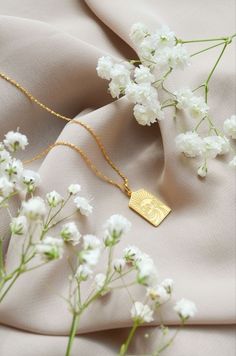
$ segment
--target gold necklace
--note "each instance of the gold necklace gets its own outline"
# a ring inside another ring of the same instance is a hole
[[[29,99],[54,116],[69,122],[72,124],[77,124],[86,129],[93,138],[106,161],[115,172],[119,175],[123,182],[121,183],[115,181],[104,174],[100,171],[81,148],[72,143],[64,141],[58,141],[51,145],[46,149],[31,159],[24,162],[29,163],[43,157],[52,149],[58,146],[65,146],[79,153],[85,162],[95,174],[97,176],[104,181],[118,188],[129,197],[129,207],[153,225],[158,226],[164,219],[170,213],[171,209],[153,195],[144,189],[140,189],[136,191],[132,191],[129,186],[128,178],[126,177],[114,163],[109,156],[100,138],[90,126],[79,120],[69,118],[54,111],[42,103],[37,99],[26,89],[13,79],[0,72],[0,77],[4,79],[13,85],[26,95]]]

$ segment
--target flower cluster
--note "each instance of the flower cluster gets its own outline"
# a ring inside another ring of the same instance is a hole
[[[131,308],[131,318],[136,326],[153,321],[155,312],[163,304],[170,300],[173,289],[173,283],[172,279],[166,279],[159,283],[157,269],[151,257],[135,246],[129,246],[124,249],[121,257],[113,258],[114,248],[131,228],[131,224],[123,215],[115,214],[109,217],[103,226],[102,239],[92,234],[81,234],[78,224],[71,220],[64,222],[77,212],[87,217],[94,210],[89,200],[79,195],[82,187],[78,184],[69,184],[65,197],[55,190],[50,191],[43,197],[33,195],[40,181],[40,177],[37,172],[25,170],[22,162],[11,156],[10,152],[14,152],[20,148],[24,149],[28,142],[27,137],[17,132],[8,132],[4,141],[0,145],[0,184],[1,208],[6,207],[11,219],[9,228],[14,238],[18,238],[22,246],[19,264],[13,271],[6,272],[4,264],[0,264],[0,302],[5,298],[6,294],[20,275],[62,258],[66,247],[74,255],[75,267],[71,266],[74,273],[69,277],[70,289],[68,302],[73,316],[73,320],[77,319],[90,304],[100,297],[120,287],[116,284],[122,280],[122,288],[128,289],[124,277],[128,275],[136,277],[133,284],[144,288],[144,296],[145,302],[137,301],[133,302]],[[191,302],[183,299],[175,305],[175,310],[183,322],[196,313],[196,306]],[[10,202],[11,197],[17,193],[22,201],[16,216],[12,217]],[[97,271],[103,252],[107,252],[107,265],[104,271]],[[75,210],[67,216],[62,216],[63,209],[71,200]],[[88,283],[88,295],[83,301],[80,289],[81,283]],[[142,82],[148,73],[136,71],[135,76],[138,82]],[[60,224],[60,231],[54,236],[51,229]],[[70,351],[74,335],[71,333],[68,345]],[[127,350],[127,344],[123,347]]]
[[[156,266],[150,256],[145,253],[141,252],[139,248],[135,246],[127,246],[124,250],[122,259],[118,259],[114,264],[115,270],[119,273],[123,272],[126,265],[131,265],[134,270],[137,273],[136,278],[137,283],[143,285],[146,289],[146,296],[151,304],[144,304],[138,301],[133,304],[131,311],[131,316],[133,320],[141,324],[144,322],[148,322],[153,321],[153,314],[160,306],[170,300],[173,290],[173,280],[169,278],[165,279],[160,283],[158,283],[158,275]],[[194,316],[196,309],[194,303],[190,302],[188,303],[195,307],[192,307],[193,312],[188,314],[187,311],[181,311],[178,307],[180,302],[178,302],[174,308],[182,319],[186,320],[190,317]],[[184,305],[183,301],[180,305]],[[188,301],[185,298],[186,304]]]
[[[104,235],[103,242],[96,236],[91,234],[87,234],[83,236],[82,240],[82,244],[78,253],[78,260],[79,264],[76,269],[75,276],[76,279],[79,283],[86,280],[93,275],[94,269],[98,263],[101,255],[102,245],[106,248],[111,248],[119,242],[121,237],[128,231],[131,225],[127,219],[120,215],[113,215],[105,222],[103,229],[104,230],[103,235]],[[103,290],[105,286],[106,279],[106,275],[103,273],[99,273],[95,275],[94,280],[96,291],[102,291],[103,294],[109,290]],[[118,262],[113,260],[112,264],[114,269],[121,272],[122,266],[123,261]]]
[[[53,237],[49,236],[46,236],[41,242],[36,244],[35,247],[35,252],[43,257],[46,261],[49,260],[53,260],[61,258],[63,254],[63,240],[60,238]]]
[[[207,116],[208,115],[209,107],[202,96],[197,96],[188,88],[182,88],[179,90],[174,92],[175,97],[176,95],[176,100],[177,102],[176,107],[181,110],[185,110],[189,112],[190,116],[196,119],[201,119]]]
[[[199,157],[203,158],[203,164],[199,167],[198,171],[198,175],[202,177],[206,176],[208,169],[207,164],[207,160],[216,158],[219,155],[224,155],[228,153],[232,150],[230,143],[230,136],[232,139],[236,138],[236,116],[233,114],[230,118],[226,119],[224,123],[224,127],[225,135],[221,134],[217,135],[213,135],[202,137],[195,131],[190,131],[180,134],[176,138],[176,145],[179,152],[183,153],[187,157]],[[236,155],[234,158],[229,162],[230,166],[236,166]]]
[[[154,72],[164,73],[169,70],[169,68],[183,68],[189,65],[190,61],[190,57],[184,45],[177,41],[175,33],[168,28],[167,26],[163,26],[156,31],[152,32],[144,25],[140,23],[136,23],[131,27],[130,37],[136,48],[139,56],[143,64],[150,67],[154,68]]]
[[[9,281],[13,284],[16,276],[39,267],[43,264],[62,258],[66,243],[74,246],[78,245],[81,239],[81,234],[75,222],[71,221],[62,225],[59,236],[53,236],[49,233],[52,228],[70,217],[78,211],[82,215],[88,216],[93,209],[89,201],[85,198],[78,195],[81,189],[80,184],[72,184],[68,186],[66,198],[54,190],[46,194],[45,198],[34,195],[36,189],[40,182],[40,177],[38,173],[31,170],[25,170],[22,161],[12,156],[13,153],[20,149],[24,149],[28,142],[27,137],[19,132],[11,132],[5,134],[5,139],[0,144],[0,208],[5,208],[11,220],[9,227],[13,237],[21,237],[20,242],[22,246],[19,266],[12,272],[7,273],[2,262],[0,266],[0,303],[9,289],[7,285]],[[21,200],[21,204],[16,216],[13,216],[11,210],[10,199],[17,194]],[[61,217],[62,211],[71,199],[73,199],[74,212],[68,216]],[[2,239],[0,239],[0,258],[2,255]],[[42,260],[38,266],[36,256]]]
[[[105,234],[104,239],[105,246],[112,246],[116,244],[120,241],[121,236],[122,236],[128,232],[131,226],[131,224],[127,219],[120,215],[112,215],[107,221],[104,226],[104,231],[105,229],[104,236]]]
[[[130,37],[137,49],[140,60],[126,61],[120,63],[116,63],[109,57],[102,57],[98,60],[97,71],[98,75],[103,79],[110,80],[109,87],[109,91],[113,98],[118,98],[122,95],[126,95],[127,99],[134,104],[134,115],[139,124],[144,125],[150,125],[155,122],[164,118],[164,113],[163,108],[158,97],[158,88],[166,74],[176,68],[183,68],[189,64],[189,56],[184,46],[177,41],[174,32],[170,31],[168,27],[164,26],[157,31],[151,32],[142,24],[138,23],[133,26],[131,30]],[[132,63],[140,63],[135,67]]]
[[[70,223],[63,226],[61,232],[61,236],[68,242],[74,234],[76,243],[71,243],[78,246],[76,253],[76,264],[72,274],[69,278],[70,283],[68,304],[73,315],[73,320],[77,320],[92,302],[108,293],[114,292],[118,288],[125,288],[127,291],[129,285],[138,285],[144,289],[143,297],[145,302],[132,298],[131,315],[135,328],[145,323],[153,322],[157,310],[171,299],[173,291],[173,280],[169,278],[159,282],[158,273],[157,269],[153,260],[150,256],[143,252],[136,246],[128,246],[124,248],[121,256],[113,258],[114,250],[116,246],[131,228],[131,223],[122,215],[115,214],[109,217],[103,226],[103,239],[91,234],[81,235],[75,225]],[[181,324],[185,323],[190,317],[194,317],[197,311],[195,304],[187,299],[182,299],[175,304],[174,309],[181,320]],[[107,252],[107,264],[100,264],[102,253]],[[82,299],[81,288],[81,283],[86,283],[86,295]],[[120,354],[123,355],[129,344],[125,343],[121,348]],[[126,277],[135,278],[133,283],[126,284]],[[71,333],[68,345],[71,347],[74,336]],[[97,268],[101,269],[101,265],[106,268],[97,272]],[[119,281],[123,282],[121,286],[117,285]],[[130,290],[127,294],[131,295]]]
[[[188,131],[181,134],[176,137],[176,144],[179,151],[183,153],[188,157],[195,157],[200,156],[203,160],[201,165],[198,169],[198,175],[202,177],[206,176],[208,170],[207,159],[233,151],[228,138],[236,139],[236,119],[235,114],[224,122],[224,133],[216,127],[210,115],[210,110],[208,103],[209,82],[221,58],[221,54],[207,77],[206,81],[193,90],[187,87],[181,87],[173,91],[167,88],[165,83],[170,74],[176,69],[183,69],[190,65],[190,56],[186,49],[186,44],[196,42],[201,42],[201,40],[185,41],[177,38],[176,34],[166,26],[161,27],[155,31],[150,31],[143,23],[136,23],[131,27],[130,37],[138,55],[139,59],[118,62],[107,56],[99,58],[97,68],[97,74],[102,78],[110,81],[109,86],[109,91],[113,98],[118,98],[123,95],[134,104],[134,116],[140,125],[150,125],[165,118],[164,109],[170,107],[174,108],[174,118],[179,112],[184,111],[187,116],[197,121],[192,131]],[[228,45],[236,35],[223,39],[219,38],[219,45]],[[208,127],[208,135],[200,135],[198,131],[204,122]],[[228,164],[233,167],[236,167],[236,154]],[[194,56],[211,49],[211,46],[192,54]],[[204,96],[194,93],[202,88],[204,91]]]
[[[10,152],[15,152],[20,149],[24,149],[28,142],[27,137],[19,132],[10,131],[5,135],[5,139],[0,144],[0,207],[5,204],[10,197],[16,194],[20,193],[22,194],[33,193],[35,189],[40,183],[40,179],[39,174],[31,170],[24,169],[22,162],[18,159],[12,156]]]

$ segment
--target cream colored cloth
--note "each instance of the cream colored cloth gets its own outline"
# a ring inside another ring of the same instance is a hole
[[[85,1],[65,0],[46,0],[38,2],[9,0],[1,2],[0,40],[1,44],[0,70],[17,80],[48,106],[70,117],[80,116],[98,132],[113,159],[128,177],[133,190],[143,187],[162,198],[173,210],[170,216],[156,229],[128,209],[128,200],[120,191],[98,179],[76,153],[64,147],[54,148],[43,161],[37,163],[42,180],[40,195],[54,189],[63,194],[70,183],[81,183],[84,196],[93,197],[94,215],[86,219],[77,218],[82,232],[100,234],[103,222],[113,213],[121,213],[133,223],[132,231],[119,245],[116,254],[120,255],[123,248],[133,243],[152,256],[159,268],[160,278],[171,277],[175,282],[175,293],[173,302],[184,296],[197,304],[198,314],[180,335],[173,347],[165,352],[166,356],[235,355],[235,346],[232,326],[235,322],[235,187],[234,174],[221,159],[210,162],[210,173],[206,180],[197,179],[196,170],[199,162],[181,157],[175,151],[174,137],[187,124],[182,117],[175,124],[170,110],[165,120],[151,127],[140,127],[132,116],[132,106],[125,98],[113,101],[107,93],[107,82],[97,77],[95,68],[99,56],[106,54],[119,58],[133,58],[134,54],[128,35],[131,25],[139,20],[154,29],[161,23],[167,23],[182,39],[217,37],[235,32],[234,1],[207,0],[201,2],[182,0],[178,2],[168,0],[150,1],[138,0],[89,0]],[[68,265],[64,259],[20,277],[0,308],[0,354],[5,356],[64,355],[64,348],[71,319],[65,301],[59,296],[66,294],[67,286]],[[82,147],[98,165],[100,169],[113,178],[117,178],[104,161],[90,135],[82,128],[54,118],[37,107],[6,81],[0,80],[0,121],[1,137],[6,131],[19,127],[29,138],[31,145],[26,154],[29,158],[56,139],[70,141]],[[115,355],[127,330],[120,330],[130,325],[130,305],[125,291],[121,291],[95,303],[82,318],[80,332],[87,333],[76,339],[73,355]],[[209,101],[215,119],[220,123],[234,112],[234,77],[233,48],[229,47],[212,80]],[[170,80],[169,87],[176,88],[184,84],[195,87],[205,79],[218,53],[217,49],[196,58],[192,67],[185,72],[179,72]],[[11,239],[7,251],[7,265],[13,267],[17,257],[17,242]],[[132,352],[135,356],[148,351],[143,336],[134,341]],[[169,307],[162,314],[169,325],[177,325],[178,319]],[[6,231],[7,219],[1,219],[0,231]],[[137,288],[134,293],[137,299],[142,298],[142,291]]]

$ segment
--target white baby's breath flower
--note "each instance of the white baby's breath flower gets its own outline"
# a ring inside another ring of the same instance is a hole
[[[197,309],[195,303],[184,298],[177,302],[174,308],[174,309],[178,314],[182,320],[186,320],[191,317],[194,317],[197,312]]]
[[[177,108],[181,109],[185,109],[189,110],[190,115],[195,118],[200,119],[204,117],[208,114],[209,108],[205,101],[203,97],[198,97],[194,95],[192,91],[188,88],[183,88],[176,91],[174,93],[176,96],[177,104]]]
[[[78,279],[84,281],[86,281],[93,273],[92,269],[88,265],[84,264],[80,264],[76,271],[75,276]]]
[[[5,166],[7,162],[8,163],[10,160],[11,162],[11,156],[7,150],[3,149],[1,150],[0,151],[0,168]]]
[[[112,98],[116,99],[114,98],[119,98],[121,94],[121,90],[120,85],[116,82],[112,80],[109,84],[108,88],[109,92],[112,97]]]
[[[75,223],[74,222],[71,222],[64,224],[62,227],[61,233],[60,234],[64,240],[64,241],[69,242],[74,246],[76,246],[80,241],[81,235]]]
[[[70,186],[69,184],[68,191],[70,195],[77,195],[80,191],[81,190],[81,186],[78,184],[71,184]]]
[[[34,198],[30,198],[28,201],[24,201],[22,204],[22,212],[25,216],[31,220],[36,220],[44,217],[46,213],[46,207],[45,203],[43,199],[39,197],[32,197]]]
[[[106,56],[102,56],[104,57],[99,58],[98,63],[96,68],[98,76],[102,78],[103,79],[110,80],[111,78],[111,71],[113,67],[113,62],[111,58],[112,57]]]
[[[234,139],[236,139],[236,115],[232,115],[231,117],[225,120],[224,125],[224,130],[226,134]]]
[[[219,154],[222,155],[223,155],[229,152],[230,150],[230,143],[229,139],[225,136],[217,136],[219,137],[218,139],[220,143],[221,147]]]
[[[27,188],[27,191],[30,193],[34,191],[36,187],[40,184],[40,176],[37,172],[30,170],[24,170],[22,174],[23,185],[24,184],[25,184]]]
[[[160,48],[167,47],[172,47],[175,45],[176,41],[176,37],[174,32],[170,30],[168,26],[164,25],[162,27],[152,35],[158,49]]]
[[[122,88],[125,88],[130,81],[130,69],[125,64],[121,63],[116,63],[113,67],[111,71],[111,77],[113,82],[117,84]]]
[[[114,215],[113,215],[108,219],[104,225],[104,242],[106,246],[110,246],[114,245],[119,242],[121,237],[129,231],[131,227],[131,223],[124,217],[122,215],[116,214]]]
[[[5,136],[4,143],[4,144],[6,147],[8,149],[13,152],[18,151],[16,150],[20,149],[24,150],[26,145],[28,145],[28,140],[26,136],[18,132],[9,131]]]
[[[145,285],[155,285],[155,284],[157,280],[157,270],[155,265],[151,257],[146,254],[141,254],[136,262],[136,267],[138,272],[137,275],[137,279],[138,283]]]
[[[185,47],[186,46],[180,45],[182,44],[178,44],[172,48],[168,48],[166,55],[168,62],[169,66],[172,68],[178,68],[183,69],[190,64],[190,57]]]
[[[164,114],[162,110],[161,111],[161,107],[158,102],[157,102],[156,106],[149,106],[137,104],[134,107],[134,115],[137,121],[140,125],[145,126],[145,125],[149,126],[154,123],[158,120],[162,120],[164,118]]]
[[[15,158],[11,159],[6,165],[4,169],[6,174],[12,182],[16,182],[22,177],[23,169],[23,165],[21,161]]]
[[[35,253],[41,255],[44,259],[48,260],[47,261],[61,258],[63,254],[63,239],[59,238],[52,237],[50,236],[46,236],[41,242],[35,245]]]
[[[202,139],[196,132],[189,131],[178,135],[175,139],[176,146],[179,152],[181,152],[185,154],[185,156],[190,157],[194,157],[198,156],[202,154],[204,150],[204,143]]]
[[[106,280],[106,275],[102,273],[98,273],[94,278],[95,283],[96,287],[96,290],[99,291],[104,287]]]
[[[232,160],[229,162],[229,166],[233,168],[234,167],[236,167],[236,156],[234,156]]]
[[[140,86],[137,84],[133,82],[130,82],[127,86],[125,90],[125,94],[128,100],[132,102],[133,103],[138,103],[136,102],[140,101],[140,93],[139,95]]]
[[[188,107],[190,114],[193,118],[200,119],[201,119],[206,116],[207,116],[209,109],[209,107],[205,102],[203,97],[199,97],[193,96],[190,101],[189,103],[189,107]]]
[[[100,257],[101,252],[100,248],[96,248],[94,249],[82,250],[79,254],[79,258],[81,262],[81,263],[85,263],[89,265],[89,266],[93,266],[97,265],[98,262]]]
[[[125,248],[123,252],[124,252],[124,258],[127,263],[131,263],[135,262],[141,258],[139,257],[143,254],[142,253],[138,247],[134,246],[129,246]]]
[[[115,259],[112,263],[112,265],[115,271],[119,273],[121,273],[124,268],[126,264],[126,261],[122,258],[119,258]]]
[[[46,194],[46,199],[49,206],[53,208],[57,207],[57,206],[63,202],[63,198],[59,193],[54,190]]]
[[[155,57],[156,53],[159,52],[156,45],[156,40],[155,36],[151,35],[149,35],[145,37],[138,47],[138,53],[142,63],[146,66],[150,67],[154,69],[155,67],[156,62]]]
[[[199,176],[203,178],[206,177],[208,170],[206,163],[205,162],[199,167],[197,172]]]
[[[74,200],[75,205],[82,215],[88,216],[92,213],[93,209],[93,208],[89,203],[89,202],[86,198],[77,196]]]
[[[190,100],[191,100],[193,96],[193,92],[188,88],[182,88],[174,92],[175,97],[176,95],[177,104],[177,108],[180,109],[187,109],[189,106]]]
[[[134,83],[130,82],[126,87],[125,92],[127,99],[133,103],[137,103],[145,105],[154,105],[152,104],[158,102],[158,94],[156,89],[149,83],[143,83],[137,84],[133,82]]]
[[[163,287],[165,286],[159,285],[158,285],[154,287],[148,287],[147,290],[147,296],[152,300],[158,303],[158,304],[162,304],[166,302],[170,299],[170,293],[167,292],[166,288]]]
[[[164,279],[161,283],[161,287],[162,285],[166,290],[168,294],[171,294],[173,290],[173,287],[174,283],[172,279],[168,278]]]
[[[14,218],[13,218],[10,224],[10,226],[12,234],[17,235],[24,235],[27,231],[28,226],[28,222],[26,217],[22,215],[19,216]]]
[[[7,197],[12,193],[13,193],[14,189],[14,185],[6,176],[2,176],[1,178],[0,176],[0,196]]]
[[[206,137],[203,139],[204,143],[205,152],[207,157],[210,158],[214,158],[220,153],[221,149],[221,145],[218,139],[218,136],[208,136],[210,137]]]
[[[159,50],[156,51],[153,56],[153,59],[156,64],[157,65],[153,68],[158,69],[159,76],[160,74],[161,73],[166,74],[164,73],[171,69],[169,68],[174,68],[176,69],[178,68],[183,69],[190,64],[190,57],[186,49],[183,45],[177,44],[179,45],[177,45],[173,47],[164,47],[163,49]]]
[[[131,309],[131,316],[133,320],[141,324],[145,322],[148,323],[153,321],[153,311],[149,306],[137,301],[133,304],[133,305]]]
[[[139,45],[142,41],[148,34],[149,33],[147,28],[144,24],[140,23],[135,23],[131,28],[130,37],[132,41],[135,45]]]
[[[151,73],[150,68],[147,67],[143,65],[139,65],[141,66],[135,68],[134,75],[136,83],[150,83],[154,82],[155,78],[153,74]]]
[[[95,249],[101,247],[101,243],[100,239],[98,239],[95,235],[89,234],[87,234],[83,236],[83,249],[87,250],[91,249]]]
[[[219,154],[224,154],[228,152],[229,152],[230,146],[229,141],[226,137],[216,136],[208,136],[203,139],[204,143],[204,148],[206,157],[210,158],[214,158]]]

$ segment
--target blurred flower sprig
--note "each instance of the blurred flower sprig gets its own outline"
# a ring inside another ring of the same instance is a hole
[[[89,215],[92,211],[92,207],[87,199],[78,195],[81,188],[79,184],[71,184],[68,188],[66,197],[61,196],[58,192],[52,191],[46,194],[45,198],[35,195],[35,191],[40,183],[40,177],[38,173],[34,171],[25,169],[21,160],[15,158],[13,155],[17,150],[24,149],[28,145],[28,141],[27,137],[19,132],[10,131],[5,135],[5,139],[0,144],[0,210],[4,209],[9,216],[10,222],[9,227],[9,231],[12,235],[12,239],[17,239],[17,243],[20,243],[20,254],[16,265],[12,271],[7,269],[3,253],[4,236],[0,236],[0,301],[1,303],[9,291],[16,281],[22,274],[33,270],[62,257],[64,249],[64,244],[69,241],[75,243],[79,236],[75,223],[70,222],[64,225],[61,235],[58,237],[50,236],[49,232],[55,226],[74,215],[77,212],[83,215]],[[11,201],[17,195],[20,200],[20,206],[15,217],[11,210]],[[74,201],[74,211],[68,216],[60,217],[64,210],[72,198]]]
[[[25,169],[22,161],[13,156],[16,151],[23,149],[28,145],[28,138],[19,131],[5,134],[5,139],[0,144],[0,210],[5,209],[10,218],[9,231],[12,241],[20,244],[18,259],[14,268],[10,270],[4,258],[3,251],[4,235],[0,239],[0,303],[6,298],[8,293],[20,276],[27,272],[31,272],[63,257],[65,251],[69,246],[73,262],[69,261],[72,273],[68,276],[68,297],[65,298],[72,318],[67,347],[64,355],[71,356],[74,339],[79,329],[81,317],[92,303],[110,293],[114,293],[118,290],[123,289],[127,291],[127,296],[130,300],[130,314],[133,325],[127,339],[123,343],[118,352],[120,356],[126,355],[133,338],[138,327],[146,323],[154,322],[156,317],[160,316],[160,308],[171,299],[173,290],[173,281],[169,278],[159,282],[157,269],[151,257],[142,251],[136,246],[128,246],[124,248],[121,256],[115,257],[116,247],[131,228],[131,224],[123,215],[115,214],[109,217],[103,227],[102,239],[92,234],[81,234],[78,224],[71,219],[78,214],[89,216],[93,211],[93,207],[88,199],[79,195],[82,187],[78,184],[69,184],[65,198],[58,192],[54,190],[46,194],[44,198],[35,194],[40,182],[40,176],[37,172]],[[180,319],[179,330],[189,318],[194,316],[197,311],[195,304],[189,300],[183,299],[176,303],[174,309]],[[166,339],[170,332],[161,318],[160,330],[166,340],[150,353],[150,355],[158,355],[165,349],[170,346],[178,332]],[[139,286],[143,292],[143,301],[132,296],[131,288],[135,286]],[[11,203],[16,195],[20,200],[19,208],[15,216],[11,210]],[[68,215],[64,215],[64,210],[70,202],[75,207]],[[55,235],[52,229],[58,225],[60,231]],[[105,254],[105,261],[100,262]]]

